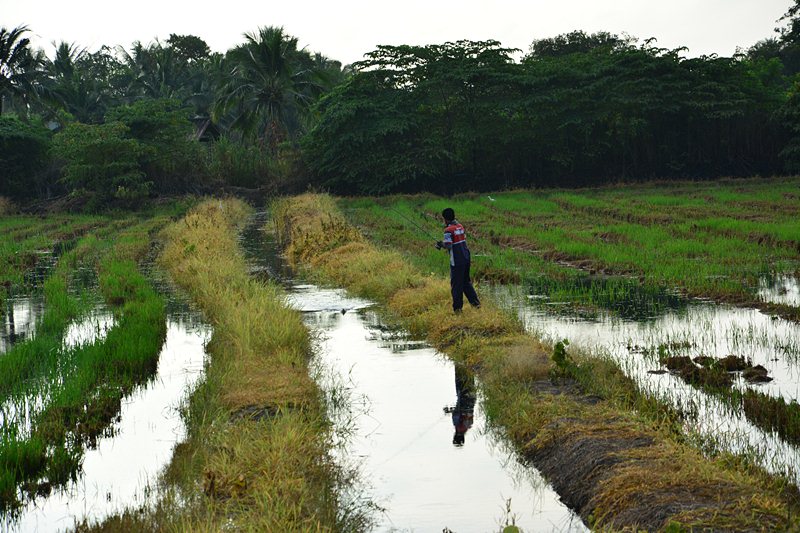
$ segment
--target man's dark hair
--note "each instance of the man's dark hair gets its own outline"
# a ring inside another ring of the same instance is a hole
[[[454,210],[451,208],[447,208],[442,211],[442,215],[445,220],[449,222],[450,221],[454,220],[455,218]]]

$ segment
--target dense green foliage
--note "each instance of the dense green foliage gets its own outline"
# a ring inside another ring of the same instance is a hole
[[[149,191],[151,183],[144,180],[144,176],[139,169],[139,158],[142,151],[140,143],[128,136],[129,128],[118,121],[100,125],[71,124],[54,138],[53,152],[65,161],[63,180],[69,190],[87,195],[95,202],[105,202],[113,199],[133,201],[146,195]]]
[[[189,190],[197,175],[203,172],[202,162],[205,156],[201,146],[191,138],[193,127],[188,118],[188,111],[177,100],[159,99],[143,99],[129,105],[117,107],[109,111],[106,116],[106,123],[119,121],[129,129],[129,136],[139,142],[141,147],[140,160],[141,169],[158,192],[170,192]]]
[[[298,40],[284,33],[282,28],[261,28],[258,32],[245,34],[246,42],[228,52],[222,64],[219,95],[214,107],[214,116],[219,119],[229,121],[232,127],[240,129],[246,136],[266,141],[274,152],[279,143],[288,138],[292,138],[303,132],[308,121],[308,109],[325,88],[325,65],[315,65],[312,56],[304,50],[298,49]]]
[[[28,197],[44,194],[45,181],[42,174],[47,163],[47,154],[50,143],[50,135],[48,130],[42,126],[31,122],[24,122],[13,116],[0,116],[0,195],[6,195],[14,197]]]
[[[205,191],[228,185],[282,192],[316,186],[344,193],[376,194],[425,190],[439,193],[535,186],[571,186],[633,180],[773,175],[800,169],[800,123],[796,84],[800,75],[800,0],[793,0],[774,35],[731,57],[688,57],[685,49],[668,50],[625,36],[577,31],[534,41],[522,59],[496,41],[461,41],[423,46],[380,46],[349,67],[300,47],[298,39],[277,27],[262,27],[243,36],[244,42],[223,53],[213,52],[199,36],[173,34],[166,40],[88,51],[73,43],[57,43],[53,60],[30,46],[27,27],[0,30],[0,113],[17,113],[23,131],[16,137],[29,137],[22,122],[44,123],[52,130],[68,129],[72,122],[95,125],[118,121],[128,126],[127,138],[139,142],[138,166],[115,176],[126,175],[122,197]],[[0,183],[0,192],[21,199],[25,193],[43,197],[89,190],[75,188],[75,167],[67,160],[61,188],[57,166],[48,173],[36,172],[39,183],[30,188],[31,168],[13,172],[17,187]],[[108,199],[119,184],[105,183],[98,197]],[[87,140],[90,145],[99,133],[83,128]]]
[[[647,43],[641,46],[606,35],[575,34],[536,42],[520,64],[512,62],[511,52],[495,42],[462,42],[420,47],[381,47],[356,66],[356,75],[320,102],[321,120],[307,139],[308,163],[322,184],[347,193],[429,189],[439,192],[519,186],[577,185],[622,179],[729,176],[778,173],[784,169],[779,154],[787,142],[787,130],[775,112],[785,104],[786,86],[779,61],[738,58],[683,58],[680,52],[655,48]]]

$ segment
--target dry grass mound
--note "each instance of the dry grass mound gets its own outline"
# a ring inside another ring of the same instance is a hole
[[[170,476],[188,479],[191,505],[181,511],[172,521],[178,521],[180,530],[217,531],[227,529],[244,529],[256,531],[324,531],[336,528],[336,499],[333,487],[336,472],[329,459],[327,426],[319,392],[308,371],[310,340],[299,313],[287,307],[280,288],[251,279],[236,237],[251,209],[239,200],[207,200],[188,213],[186,217],[165,229],[162,235],[167,242],[160,259],[177,283],[185,287],[212,323],[215,332],[207,350],[211,356],[205,382],[193,396],[188,413],[190,436],[176,455]],[[190,487],[202,486],[202,495]]]

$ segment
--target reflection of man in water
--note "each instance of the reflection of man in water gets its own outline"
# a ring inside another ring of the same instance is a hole
[[[465,438],[465,434],[473,423],[473,412],[476,399],[475,392],[474,376],[462,365],[455,365],[455,382],[457,397],[457,402],[455,406],[452,410],[452,419],[455,430],[453,438],[453,444],[460,447],[464,445]]]

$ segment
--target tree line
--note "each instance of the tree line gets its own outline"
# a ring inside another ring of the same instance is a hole
[[[592,185],[611,181],[768,175],[798,171],[800,164],[800,0],[794,0],[775,35],[731,57],[686,57],[686,51],[659,48],[656,43],[605,33],[588,34],[580,31],[534,41],[524,57],[494,41],[462,41],[424,46],[380,46],[349,67],[299,47],[298,39],[273,26],[244,35],[244,42],[223,53],[212,53],[201,37],[173,34],[165,41],[88,52],[74,44],[57,43],[53,59],[30,46],[27,27],[0,30],[0,194],[24,200],[68,194],[86,200],[88,207],[132,203],[145,196],[210,190],[229,185],[285,192],[312,186],[352,195],[424,190],[442,193],[510,187]]]

